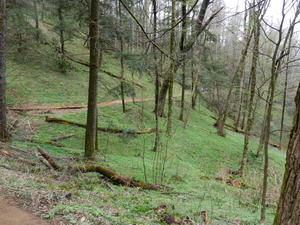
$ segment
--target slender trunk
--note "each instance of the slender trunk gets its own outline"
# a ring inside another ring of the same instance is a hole
[[[0,141],[1,141],[5,142],[9,140],[9,137],[7,129],[6,112],[6,77],[6,45],[5,41],[6,33],[6,0],[0,0]]]
[[[121,76],[123,79],[124,75],[124,59],[123,55],[124,47],[123,35],[121,32],[120,37],[120,48],[121,54],[120,58],[121,70]],[[121,81],[120,86],[121,95],[122,105],[122,110],[124,114],[126,111],[125,101],[124,90],[124,83],[125,82]],[[121,28],[123,28],[122,17],[122,13],[121,4],[119,1],[119,23]]]
[[[287,58],[287,67],[285,73],[284,93],[282,108],[281,120],[280,133],[280,138],[279,143],[280,149],[282,146],[283,131],[284,127],[285,111],[286,103],[287,91],[288,81],[289,65],[290,55],[288,55]],[[292,39],[293,35],[291,35],[289,40],[288,49],[292,48],[291,47]]]
[[[268,173],[269,161],[268,148],[270,136],[270,126],[272,118],[272,112],[274,97],[275,90],[276,76],[275,74],[272,74],[270,85],[270,98],[268,104],[268,108],[266,117],[265,138],[263,146],[264,154],[264,169],[263,184],[262,199],[261,216],[260,220],[263,224],[265,220],[266,208],[266,198],[268,182]]]
[[[225,136],[224,128],[227,117],[228,112],[230,104],[230,102],[234,86],[237,78],[239,78],[243,72],[245,67],[245,63],[248,50],[253,34],[253,28],[251,31],[249,28],[249,32],[246,39],[246,44],[241,53],[241,57],[239,61],[239,63],[231,80],[230,85],[226,99],[224,108],[220,114],[216,124],[217,130],[217,134],[220,136]]]
[[[185,82],[186,64],[186,59],[185,55],[183,55],[182,72],[182,80],[181,87],[182,85],[181,102],[180,111],[179,120],[183,121],[184,112],[185,104]],[[181,34],[180,47],[180,48],[181,53],[184,49],[184,44],[186,37],[187,32],[186,29],[186,21],[185,17],[186,11],[186,0],[183,0],[182,3],[182,8],[181,10],[182,18],[184,18],[182,22]]]
[[[97,136],[97,86],[98,78],[99,56],[99,51],[98,47],[99,41],[99,30],[98,26],[99,22],[99,0],[91,0],[91,4],[90,23],[89,28],[90,32],[90,66],[89,83],[88,102],[87,123],[85,139],[85,158],[91,160],[95,159],[95,153],[97,141],[96,142]]]
[[[267,110],[268,108],[268,103],[270,95],[270,88],[268,91],[266,102],[267,101],[265,105],[263,117],[263,122],[261,131],[259,144],[256,155],[257,159],[259,157],[260,153],[261,152],[263,148],[263,144],[265,139],[266,121]]]
[[[245,69],[241,72],[240,79],[238,91],[238,96],[237,113],[235,119],[235,124],[234,122],[235,129],[237,132],[239,125],[240,127],[240,122],[242,109],[243,103],[242,105],[243,99],[243,87],[245,76]],[[244,35],[245,33],[244,39],[246,39],[246,35],[248,30],[250,27],[247,25],[248,21],[248,17],[247,2],[245,2],[245,7],[244,22],[243,27],[244,25]]]
[[[183,53],[186,54],[191,50],[194,45],[197,38],[205,29],[208,25],[209,23],[217,14],[222,8],[215,13],[215,14],[210,17],[210,21],[206,21],[206,23],[204,23],[204,19],[209,5],[211,3],[210,0],[203,0],[201,4],[200,10],[198,15],[197,22],[194,26],[193,31],[183,48],[183,52],[180,52],[179,56],[174,59],[176,60],[172,60],[171,64],[165,75],[161,89],[159,95],[159,100],[158,109],[159,116],[163,116],[164,109],[166,97],[168,92],[170,82],[170,74],[175,74],[177,71],[180,65],[181,58]],[[173,32],[174,28],[170,31]]]
[[[244,107],[242,120],[241,125],[241,129],[244,130],[247,116],[247,110],[246,110],[248,106],[249,100],[250,85],[251,83],[251,77],[250,75],[248,81],[246,81],[245,88],[246,92],[245,90],[244,97]]]
[[[38,13],[37,0],[35,0],[33,1],[34,7],[34,17],[35,21],[36,35],[36,41],[39,41],[40,37],[39,24],[39,17]]]
[[[295,100],[296,106],[296,112],[294,118],[294,125],[290,135],[290,140],[288,146],[286,161],[285,172],[279,201],[277,211],[274,222],[274,225],[294,225],[299,224],[300,212],[300,83]]]
[[[249,144],[250,132],[251,132],[254,120],[254,100],[256,88],[256,77],[257,63],[259,55],[259,51],[260,29],[260,25],[258,19],[259,18],[255,18],[254,37],[254,41],[253,52],[251,70],[250,74],[251,78],[250,93],[250,97],[248,107],[248,117],[245,131],[244,140],[244,146],[243,155],[238,172],[242,177],[244,170],[245,166],[248,159],[249,151]]]
[[[234,125],[235,126],[235,130],[238,130],[239,124],[240,126],[241,113],[242,109],[243,95],[242,91],[243,87],[244,77],[245,72],[244,70],[242,74],[241,74],[239,86],[238,93],[238,98],[237,113]]]
[[[167,129],[167,133],[170,137],[172,134],[172,126],[173,106],[173,93],[174,77],[176,72],[174,68],[174,62],[171,62],[171,67],[169,77],[169,82],[168,105],[168,112]],[[170,55],[174,56],[175,44],[175,33],[174,29],[171,30],[170,39]],[[176,22],[175,14],[176,12],[176,0],[172,0],[172,8],[171,23],[171,27],[174,27]]]
[[[65,42],[64,33],[64,29],[65,23],[64,25],[64,20],[61,3],[59,3],[58,9],[57,9],[59,21],[59,31],[60,41],[61,49],[62,59],[64,59],[65,53]]]
[[[157,109],[158,104],[159,88],[159,74],[158,67],[157,52],[155,48],[153,46],[153,51],[155,76],[155,119],[155,126],[156,130],[155,135],[155,141],[153,149],[154,152],[158,151],[160,139],[159,128],[159,117]],[[153,36],[154,42],[156,42],[157,24],[157,5],[156,0],[152,0],[153,10]]]

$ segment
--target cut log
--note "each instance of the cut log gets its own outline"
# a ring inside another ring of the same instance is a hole
[[[51,139],[51,141],[57,142],[58,141],[70,138],[74,136],[75,136],[74,132],[73,134],[66,135],[58,137]]]
[[[98,131],[110,133],[115,134],[128,134],[137,135],[154,133],[156,130],[157,129],[153,128],[142,130],[134,131],[136,130],[129,130],[110,128],[98,127],[97,129]],[[65,124],[83,128],[87,128],[85,124],[60,118],[58,118],[46,116],[45,122],[49,122],[61,124]]]
[[[37,149],[43,158],[56,170],[58,170],[67,169],[68,171],[75,172],[87,173],[92,172],[98,173],[109,179],[112,183],[119,185],[121,185],[131,187],[136,187],[141,188],[145,190],[170,190],[170,188],[166,186],[160,185],[151,184],[146,182],[137,180],[131,177],[128,177],[120,174],[115,171],[107,166],[99,164],[93,163],[88,163],[83,165],[73,166],[64,167],[56,163],[52,158],[46,151],[39,147]]]

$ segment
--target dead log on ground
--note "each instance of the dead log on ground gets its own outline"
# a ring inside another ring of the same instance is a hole
[[[51,139],[51,141],[57,142],[58,141],[70,138],[76,135],[74,134],[76,133],[72,133],[72,134],[62,136]]]
[[[53,169],[57,170],[61,170],[62,168],[61,166],[56,163],[50,155],[45,152],[42,148],[38,147],[37,148],[38,151],[44,159],[53,167]]]
[[[18,139],[19,141],[23,141],[28,142],[40,144],[47,144],[52,145],[58,147],[62,147],[66,146],[60,143],[55,142],[50,140],[43,140],[32,138],[26,138],[24,139]]]
[[[128,177],[120,174],[115,171],[107,166],[95,163],[87,163],[83,165],[64,167],[56,163],[48,153],[44,150],[40,148],[38,148],[38,150],[42,157],[56,170],[61,170],[65,169],[72,172],[79,172],[84,173],[95,172],[100,174],[107,178],[113,183],[118,185],[122,185],[124,186],[141,188],[145,190],[163,190],[170,189],[169,187],[161,185],[152,184],[142,181],[137,180],[131,177]]]
[[[115,134],[131,134],[135,135],[148,134],[156,132],[156,130],[157,129],[153,128],[142,130],[134,131],[136,130],[128,130],[112,128],[97,127],[97,129],[98,131],[110,133]],[[60,118],[58,118],[46,116],[45,121],[54,123],[70,125],[83,128],[87,128],[85,124]]]
[[[4,150],[0,150],[0,155],[2,155],[6,157],[9,157],[15,159],[20,162],[26,164],[30,165],[31,166],[37,166],[37,163],[24,159],[21,157],[17,155],[12,153],[13,152],[9,152]]]

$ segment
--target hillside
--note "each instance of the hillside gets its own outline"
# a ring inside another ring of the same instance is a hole
[[[242,154],[244,135],[228,130],[226,138],[218,136],[213,125],[215,121],[212,117],[213,113],[207,109],[206,104],[201,98],[196,110],[189,110],[189,120],[185,128],[183,123],[178,119],[179,102],[175,101],[174,124],[174,136],[168,137],[163,134],[160,150],[156,153],[152,152],[154,138],[153,134],[140,135],[99,133],[99,143],[100,147],[97,157],[97,162],[108,165],[120,173],[153,183],[162,183],[174,189],[167,191],[150,191],[114,185],[97,174],[93,173],[71,175],[67,173],[49,172],[42,164],[32,167],[13,160],[9,157],[0,156],[0,164],[12,169],[0,168],[0,184],[3,191],[9,195],[16,196],[21,205],[38,213],[44,218],[64,221],[68,224],[150,224],[164,224],[162,217],[155,209],[162,205],[166,205],[168,214],[183,218],[187,217],[198,224],[203,222],[201,212],[207,212],[211,225],[240,224],[245,225],[256,224],[259,219],[262,181],[262,159],[254,156],[258,143],[255,137],[251,138],[251,151],[246,172],[243,178],[228,175],[228,169],[236,169]],[[66,125],[45,122],[45,116],[57,117],[83,123],[86,121],[86,109],[66,110],[51,110],[51,103],[72,104],[86,104],[87,98],[88,77],[87,68],[71,61],[73,69],[65,75],[56,70],[55,63],[51,57],[46,57],[49,46],[41,47],[43,54],[35,53],[23,63],[10,56],[8,63],[8,103],[10,108],[21,107],[46,103],[50,106],[49,110],[22,112],[10,111],[10,121],[19,120],[14,133],[16,137],[13,141],[14,148],[26,151],[25,156],[30,160],[38,145],[43,148],[62,164],[78,163],[82,161],[84,145],[84,129]],[[151,98],[137,103],[127,102],[127,112],[123,115],[121,105],[111,105],[99,107],[99,127],[121,128],[127,130],[140,130],[154,127],[153,100],[154,86],[151,78],[145,73],[141,75],[134,74],[134,81],[145,86],[145,90],[136,88],[136,99]],[[277,149],[270,149],[270,171],[268,197],[267,224],[272,224],[275,208],[284,169],[285,154]],[[118,80],[100,73],[99,103],[119,99],[108,91],[118,84]],[[31,138],[45,140],[68,134],[76,134],[70,138],[58,142],[64,147],[56,147],[51,145],[24,142],[24,138]],[[120,73],[118,60],[111,54],[104,54],[103,68],[115,74]],[[68,44],[67,49],[83,60],[88,52],[75,41]],[[126,79],[132,79],[130,70],[126,67]],[[165,129],[166,119],[162,118],[161,129]],[[175,88],[175,92],[180,94],[179,84]],[[1,151],[7,150],[4,144]]]

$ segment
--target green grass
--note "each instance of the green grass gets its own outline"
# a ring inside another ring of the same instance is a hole
[[[37,174],[38,179],[29,182],[6,178],[8,185],[38,189],[71,192],[77,199],[73,201],[63,201],[53,207],[46,217],[51,218],[61,215],[72,224],[79,224],[76,215],[84,216],[89,220],[80,224],[95,224],[99,223],[108,224],[162,224],[160,216],[155,213],[153,209],[162,204],[168,205],[168,213],[184,218],[188,216],[199,224],[201,221],[200,212],[207,209],[212,225],[231,224],[235,220],[240,220],[242,225],[258,224],[259,219],[263,161],[254,157],[254,153],[258,145],[257,140],[253,138],[250,145],[251,152],[245,175],[241,180],[249,187],[244,190],[215,180],[215,177],[227,177],[226,169],[236,169],[242,154],[243,146],[243,135],[228,131],[226,138],[217,136],[213,125],[214,121],[210,116],[211,112],[201,102],[200,109],[190,111],[190,119],[186,127],[177,119],[178,113],[178,105],[175,106],[174,119],[174,133],[172,137],[168,137],[163,134],[159,153],[152,152],[154,138],[153,134],[134,136],[99,133],[99,139],[100,149],[98,153],[97,161],[110,166],[120,173],[153,183],[163,180],[164,184],[173,188],[174,193],[168,194],[157,191],[148,191],[112,185],[103,180],[96,174],[75,175],[55,182],[50,175]],[[45,58],[38,63],[35,59],[23,63],[10,59],[8,63],[8,104],[30,103],[73,102],[87,102],[87,81],[88,75],[87,68],[74,64],[75,70],[66,74],[58,73],[53,57]],[[21,115],[20,120],[31,120],[36,129],[33,137],[46,140],[65,134],[76,133],[74,137],[61,141],[66,147],[60,148],[47,145],[42,145],[48,152],[57,157],[74,156],[81,157],[84,149],[84,129],[65,125],[45,123],[44,119],[45,115]],[[99,126],[128,129],[154,128],[153,101],[135,104],[127,104],[128,111],[123,115],[120,105],[103,107],[99,108]],[[271,224],[274,216],[275,202],[277,198],[283,171],[285,158],[283,153],[275,149],[270,149],[270,184],[268,195],[269,206],[267,212],[267,224]],[[107,88],[113,88],[119,81],[101,74],[99,101],[115,98],[107,93]],[[136,81],[147,87],[146,92],[137,91],[137,96],[153,96],[154,89],[151,80],[146,76],[136,77]],[[103,68],[117,74],[120,72],[118,60],[111,55],[105,55]],[[86,119],[86,111],[57,116],[84,123]],[[67,48],[80,55],[84,60],[87,56],[87,50],[81,47],[78,42],[69,43]],[[17,145],[36,146],[36,144],[13,141]],[[160,119],[162,131],[166,126],[166,119]],[[48,46],[44,46],[45,54],[51,52]],[[46,180],[40,181],[43,176],[50,177]],[[131,74],[127,71],[125,77],[130,78]],[[0,183],[4,183],[5,178],[1,178]],[[177,85],[174,90],[180,91]]]
[[[76,194],[81,198],[87,199],[81,205],[83,213],[93,218],[102,213],[104,218],[114,224],[160,224],[159,219],[152,209],[162,204],[167,204],[170,208],[169,213],[183,217],[188,216],[197,222],[201,222],[199,213],[204,210],[208,211],[213,224],[228,224],[228,221],[240,220],[244,224],[258,224],[260,208],[260,195],[262,175],[262,159],[255,159],[254,152],[250,154],[246,175],[242,180],[250,188],[242,189],[214,180],[215,177],[225,176],[227,168],[236,169],[242,153],[243,143],[243,135],[228,131],[226,138],[217,136],[213,126],[214,120],[207,116],[208,111],[202,108],[205,114],[198,111],[191,111],[190,120],[185,130],[182,123],[174,118],[174,135],[170,138],[163,136],[160,157],[164,158],[167,154],[163,179],[164,183],[174,188],[173,192],[179,192],[183,194],[168,195],[153,191],[143,191],[131,188],[112,186],[112,190],[100,184],[97,175],[83,175],[59,184],[61,188]],[[99,141],[100,147],[98,159],[100,163],[106,164],[125,175],[132,176],[138,179],[145,179],[144,163],[146,168],[146,176],[148,182],[160,181],[161,176],[153,176],[153,167],[156,154],[151,151],[153,146],[154,134],[140,136],[116,135],[100,133]],[[129,110],[125,115],[121,111],[121,106],[100,107],[99,125],[130,129],[141,129],[155,126],[152,111],[153,103],[148,102],[143,105],[129,104]],[[42,146],[54,155],[63,157],[67,155],[82,155],[84,147],[84,129],[64,125],[43,123],[44,115],[35,119],[39,127],[35,137],[46,140],[61,135],[75,132],[76,136],[60,142],[66,145],[66,148],[57,148],[46,145]],[[274,179],[280,182],[284,163],[284,154],[274,149],[270,149],[271,167],[270,188],[270,205],[267,216],[267,224],[271,224],[275,207],[275,201],[278,193],[279,183],[274,183]],[[68,214],[78,210],[78,203],[56,205],[52,213],[64,212]],[[62,117],[84,123],[86,116],[86,111],[78,113],[68,113]],[[253,140],[250,146],[251,150],[256,151],[257,141]],[[104,195],[100,200],[89,199],[91,195]],[[162,165],[163,159],[157,160],[158,168]],[[166,123],[164,118],[161,123],[164,128]],[[162,172],[160,167],[156,172]],[[176,108],[175,115],[179,115]],[[114,215],[109,214],[111,209]],[[274,197],[274,189],[277,190]]]

